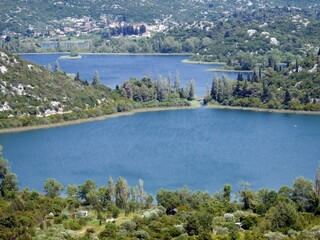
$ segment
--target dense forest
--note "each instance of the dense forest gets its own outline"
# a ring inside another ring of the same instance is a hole
[[[317,172],[315,183],[302,177],[298,177],[294,182],[292,187],[284,186],[277,190],[261,189],[257,191],[250,190],[250,184],[245,182],[239,182],[239,191],[235,192],[231,185],[225,184],[221,190],[213,194],[202,191],[192,191],[186,187],[176,190],[159,189],[155,198],[144,191],[144,181],[139,179],[138,184],[130,187],[127,181],[120,176],[115,183],[111,176],[106,182],[106,185],[98,187],[96,183],[90,179],[83,184],[63,186],[60,182],[52,178],[45,180],[42,193],[27,189],[19,190],[16,175],[11,172],[8,161],[3,158],[1,146],[0,151],[0,238],[4,240],[19,239],[81,239],[85,240],[100,239],[236,239],[318,239],[320,231],[319,202],[319,193],[320,169]]]
[[[261,69],[254,72],[252,76],[245,79],[239,73],[237,81],[230,81],[223,77],[222,79],[216,78],[214,79],[205,99],[205,103],[214,104],[220,104],[230,106],[250,107],[268,109],[284,109],[308,111],[320,111],[320,105],[319,101],[320,97],[320,75],[319,66],[320,56],[320,51],[317,55],[313,55],[300,62],[297,59],[294,66],[290,66],[281,71],[274,61],[273,67],[267,70],[263,76]]]

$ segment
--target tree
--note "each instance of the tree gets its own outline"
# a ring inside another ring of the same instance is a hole
[[[228,184],[225,184],[223,188],[223,198],[226,203],[230,202],[231,198],[232,186]]]
[[[237,80],[237,82],[236,87],[235,87],[233,92],[233,96],[237,97],[240,96],[242,91],[241,86],[240,80]]]
[[[252,82],[258,82],[259,80],[258,76],[256,71],[254,71],[252,77]]]
[[[5,39],[6,44],[7,43],[11,41],[11,37],[10,36],[6,36]]]
[[[278,230],[285,233],[291,228],[295,229],[298,219],[298,215],[296,210],[293,204],[289,202],[283,201],[281,201],[272,207],[270,209],[267,213],[267,218],[269,221],[271,225],[271,229],[274,230]]]
[[[63,185],[58,181],[52,178],[48,178],[44,183],[44,192],[47,194],[45,195],[52,198],[60,196],[61,191],[64,189]]]
[[[80,77],[80,73],[78,71],[74,79],[76,81],[81,81]]]
[[[287,88],[285,92],[283,104],[288,105],[288,104],[291,100],[292,98],[290,93],[288,89]]]
[[[180,76],[179,71],[177,71],[175,77],[174,86],[174,90],[177,94],[179,92],[180,88]]]
[[[139,29],[139,34],[141,35],[145,33],[146,31],[146,26],[145,25],[141,25]]]
[[[127,182],[124,178],[120,177],[119,178],[116,184],[115,189],[116,204],[118,207],[123,209],[127,207],[127,204],[130,196],[130,192],[129,187]]]
[[[10,169],[9,164],[7,160],[3,159],[2,148],[1,144],[0,147],[0,197],[4,197],[8,196],[10,192],[14,192],[18,190],[17,180],[16,179],[16,175],[10,172]]]
[[[218,78],[215,76],[212,82],[211,91],[210,90],[210,95],[212,99],[217,100],[217,96],[218,84]]]
[[[147,196],[144,190],[144,183],[142,179],[139,179],[139,200],[142,205],[146,200],[146,196]]]
[[[189,86],[188,90],[189,90],[188,94],[188,98],[186,99],[191,100],[195,99],[194,98],[195,90],[195,82],[193,79],[189,82]]]
[[[67,196],[70,198],[76,198],[77,196],[77,186],[75,185],[67,185],[66,192]]]
[[[299,71],[299,66],[298,59],[296,59],[296,61],[295,72],[298,73]]]
[[[158,204],[162,206],[168,210],[173,209],[179,206],[180,204],[179,198],[178,198],[177,194],[171,191],[167,190],[161,188],[158,192],[157,195],[157,200]]]
[[[58,61],[56,61],[54,68],[54,72],[58,73],[62,72]]]
[[[313,187],[313,182],[302,177],[300,177],[295,180],[293,187],[292,196],[291,195],[292,200],[296,203],[300,209],[304,211],[313,212],[316,208],[318,206],[319,200],[316,195],[316,193]]]
[[[262,77],[262,70],[260,66],[259,68],[259,79],[263,78]]]
[[[238,81],[243,81],[244,79],[242,73],[238,73],[237,80]]]
[[[250,186],[250,183],[242,181],[238,183],[240,184],[238,185],[242,188],[241,189],[238,193],[238,198],[239,196],[240,200],[243,204],[243,208],[246,210],[252,207],[253,199],[255,195],[255,193],[251,190],[247,188]]]
[[[94,77],[93,78],[92,85],[96,86],[100,84],[99,76],[98,71],[96,71]]]
[[[90,203],[87,194],[91,191],[95,191],[97,187],[95,182],[92,180],[90,179],[85,182],[85,183],[78,186],[78,193],[77,193],[79,198],[86,201],[84,202],[87,204],[89,204]]]
[[[115,188],[113,179],[110,175],[109,177],[108,180],[108,187],[110,192],[111,200],[114,198],[115,194]]]
[[[316,172],[315,183],[315,191],[318,197],[319,195],[320,197],[320,167],[319,165]]]

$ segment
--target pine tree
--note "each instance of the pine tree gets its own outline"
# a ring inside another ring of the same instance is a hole
[[[100,83],[98,71],[96,71],[94,77],[93,78],[92,85],[99,85]]]

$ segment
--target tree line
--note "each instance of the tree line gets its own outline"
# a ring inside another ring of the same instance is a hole
[[[250,183],[239,181],[239,190],[235,192],[230,184],[225,184],[221,190],[213,194],[202,191],[192,191],[186,186],[177,190],[158,189],[155,204],[153,196],[144,192],[144,182],[140,179],[137,185],[130,187],[125,179],[120,176],[116,182],[110,177],[104,186],[98,187],[93,180],[87,180],[84,184],[66,186],[65,197],[59,196],[64,189],[61,183],[51,177],[44,182],[44,194],[28,189],[18,190],[16,177],[10,170],[9,163],[3,158],[1,147],[0,158],[0,238],[5,240],[14,239],[49,239],[54,236],[63,239],[80,239],[84,240],[97,239],[242,239],[316,239],[320,231],[319,222],[320,168],[317,169],[315,183],[300,176],[294,182],[292,187],[284,186],[277,190],[261,189],[257,191],[250,190]],[[81,229],[85,229],[85,233],[81,235],[75,233]]]

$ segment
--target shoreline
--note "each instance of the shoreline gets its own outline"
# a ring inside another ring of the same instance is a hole
[[[35,130],[45,129],[59,127],[63,127],[73,125],[90,122],[99,121],[105,120],[110,118],[114,118],[133,115],[137,113],[152,112],[162,111],[181,110],[190,110],[198,108],[200,106],[196,106],[192,106],[170,107],[160,107],[148,108],[134,109],[130,111],[113,113],[108,115],[105,115],[97,117],[80,119],[70,121],[66,121],[57,123],[53,123],[44,125],[38,125],[14,128],[0,129],[0,134],[13,133]]]
[[[85,53],[79,52],[79,55],[125,55],[123,56],[127,55],[138,56],[142,55],[159,56],[191,56],[191,54],[187,53],[93,53],[87,52]],[[43,54],[41,55],[50,54],[57,54],[55,55],[63,54],[70,54],[70,52],[43,52],[39,53],[12,53],[15,55],[38,55]]]
[[[209,69],[205,71],[212,72],[224,72],[239,73],[252,73],[255,71],[253,70],[240,70],[224,69],[218,69],[214,68],[216,69]]]
[[[276,109],[267,109],[259,108],[247,107],[231,106],[213,105],[208,105],[210,106],[205,106],[205,108],[212,109],[232,110],[244,111],[259,112],[275,113],[284,114],[290,114],[309,115],[320,115],[320,112],[304,111],[298,110],[294,110]]]
[[[221,62],[211,62],[195,61],[187,59],[186,59],[181,61],[184,63],[189,64],[195,64],[210,65],[225,65],[225,63]]]
[[[77,60],[82,58],[81,55],[75,56],[74,57],[72,56],[66,55],[68,56],[64,55],[66,56],[60,56],[58,60]]]

